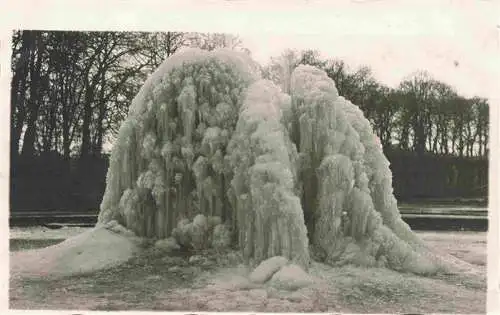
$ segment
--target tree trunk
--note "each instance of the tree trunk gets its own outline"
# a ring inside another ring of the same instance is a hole
[[[26,84],[31,53],[33,49],[33,37],[31,31],[23,31],[21,39],[22,43],[21,50],[21,56],[14,70],[14,75],[11,82],[11,115],[12,119],[11,124],[11,159],[15,160],[19,153],[19,144],[26,117]]]
[[[105,81],[105,72],[103,71],[100,78],[100,87],[99,96],[97,100],[98,112],[98,116],[96,121],[94,142],[94,146],[92,150],[94,155],[100,155],[102,151],[103,144],[104,130],[103,122],[107,111],[107,101],[105,97],[106,82]]]
[[[91,132],[90,128],[91,124],[91,120],[93,113],[93,108],[92,104],[94,100],[94,87],[87,83],[86,84],[83,111],[82,136],[82,141],[80,153],[80,158],[83,159],[91,155]]]
[[[22,156],[32,156],[35,154],[35,150],[34,146],[36,138],[36,122],[37,120],[41,102],[40,95],[41,76],[40,75],[42,60],[43,44],[40,32],[36,32],[34,41],[36,45],[36,62],[30,63],[30,95],[28,104],[29,112],[29,116],[23,141]],[[32,62],[35,56],[35,50],[32,53]]]

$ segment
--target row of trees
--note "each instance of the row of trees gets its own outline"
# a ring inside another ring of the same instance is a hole
[[[385,149],[396,148],[406,151],[413,151],[419,154],[430,152],[435,154],[467,157],[488,156],[488,133],[489,111],[487,99],[479,97],[467,98],[460,95],[450,86],[433,78],[426,72],[421,71],[411,74],[395,88],[390,88],[377,81],[369,67],[362,67],[358,69],[350,69],[342,60],[323,60],[318,53],[310,50],[301,52],[289,50],[278,57],[272,59],[271,64],[266,68],[267,76],[287,91],[289,87],[289,74],[299,64],[309,64],[323,69],[335,82],[340,94],[360,107],[371,122]]]
[[[11,113],[11,151],[14,159],[20,154],[27,157],[45,153],[57,152],[67,158],[75,154],[83,158],[93,155],[100,155],[109,137],[115,134],[126,115],[131,101],[148,75],[158,67],[166,57],[170,56],[182,47],[193,46],[209,49],[224,47],[235,49],[241,47],[241,42],[237,37],[224,34],[205,34],[172,32],[160,33],[24,31],[16,31],[13,35],[12,50]]]
[[[19,154],[27,156],[56,152],[68,158],[72,155],[83,157],[101,154],[116,132],[127,113],[130,102],[149,74],[161,64],[163,60],[184,46],[193,46],[209,49],[224,47],[245,50],[239,37],[223,34],[206,34],[173,32],[159,33],[40,31],[16,31],[13,36],[11,103],[12,153],[14,158]],[[267,77],[281,85],[284,91],[288,91],[289,75],[298,64],[310,64],[324,69],[335,82],[341,95],[360,106],[371,122],[385,149],[396,148],[421,154],[426,152],[467,157],[486,156],[488,152],[488,101],[481,97],[468,98],[461,96],[450,86],[434,79],[424,72],[413,73],[396,88],[390,88],[377,81],[368,67],[350,69],[342,60],[323,60],[316,51],[296,51],[290,50],[275,58],[263,69]]]
[[[170,32],[164,33],[29,31],[14,31],[12,45],[11,117],[11,209],[97,209],[103,195],[108,161],[102,154],[108,151],[121,123],[126,117],[130,103],[148,76],[169,56],[184,47],[192,46],[210,50],[223,47],[247,51],[238,37],[225,34],[209,34]],[[372,124],[392,165],[396,195],[407,199],[434,194],[438,197],[476,195],[484,195],[488,160],[481,158],[474,167],[466,163],[472,156],[486,157],[488,150],[488,103],[482,98],[463,98],[448,85],[433,79],[425,73],[418,73],[410,76],[396,88],[390,88],[376,81],[368,66],[352,70],[341,60],[323,60],[316,51],[289,51],[273,59],[263,67],[264,75],[279,84],[285,92],[289,90],[289,78],[292,71],[298,64],[310,64],[324,69],[335,82],[340,94],[360,106]],[[434,173],[426,173],[425,169],[440,170],[439,180],[427,181]],[[423,158],[416,156],[427,152],[435,153]]]

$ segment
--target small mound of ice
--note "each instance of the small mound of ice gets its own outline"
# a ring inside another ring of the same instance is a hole
[[[270,281],[270,284],[280,289],[291,290],[296,290],[310,285],[314,283],[313,278],[297,265],[292,264],[290,265],[284,266],[277,272],[273,275]]]
[[[45,248],[11,253],[10,260],[11,275],[25,277],[67,276],[91,272],[112,267],[128,261],[138,249],[138,244],[136,240],[111,231],[106,228],[101,226],[90,230],[74,237],[72,237],[59,244]]]
[[[277,271],[288,263],[288,259],[284,257],[280,256],[275,256],[264,261],[260,263],[258,267],[251,273],[249,278],[252,282],[260,284],[267,282]]]
[[[165,252],[170,252],[181,249],[180,248],[180,246],[175,239],[176,238],[170,237],[169,238],[163,239],[156,241],[155,246],[156,248]]]

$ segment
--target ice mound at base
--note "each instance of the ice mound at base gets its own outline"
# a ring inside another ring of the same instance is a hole
[[[289,262],[287,258],[280,256],[274,256],[260,263],[254,271],[250,274],[249,278],[252,282],[261,284],[266,282],[279,270]]]
[[[301,288],[309,286],[315,283],[315,279],[303,270],[301,267],[294,264],[284,266],[278,271],[273,275],[270,281],[271,285],[277,288],[282,289],[293,291]]]
[[[76,236],[70,238],[58,244],[45,248],[25,251],[13,252],[10,256],[10,266],[11,276],[34,277],[62,277],[87,273],[116,266],[129,260],[138,251],[138,244],[137,239],[124,234],[111,231],[107,226],[99,226]]]
[[[280,256],[274,256],[260,263],[249,275],[249,279],[252,283],[261,284],[268,282],[270,285],[279,289],[290,290],[294,290],[311,285],[312,285],[316,280],[299,266],[290,262],[287,258]]]

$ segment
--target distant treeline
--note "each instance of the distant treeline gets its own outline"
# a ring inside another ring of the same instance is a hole
[[[17,155],[31,156],[51,152],[58,152],[66,157],[75,156],[85,157],[91,155],[100,155],[108,141],[115,136],[120,125],[127,114],[130,103],[148,76],[168,57],[184,46],[199,47],[205,49],[227,48],[240,49],[241,43],[237,37],[229,35],[170,32],[162,33],[114,32],[28,31],[14,31],[12,39],[11,123],[11,153],[15,159]]]
[[[431,199],[484,198],[488,195],[488,160],[482,157],[470,158],[451,156],[440,156],[431,154],[427,154],[420,156],[412,152],[397,150],[386,150],[385,153],[391,163],[390,167],[393,174],[393,186],[395,194],[398,200],[402,202],[414,201],[422,199]]]
[[[210,50],[222,47],[250,52],[238,37],[233,35],[172,32],[158,33],[112,32],[26,31],[14,31],[12,39],[11,121],[12,209],[96,209],[103,194],[107,160],[103,157],[127,114],[130,103],[148,76],[169,56],[185,46],[196,47]],[[487,195],[488,143],[489,110],[487,100],[480,97],[465,98],[448,85],[429,76],[425,71],[412,74],[394,89],[376,81],[369,67],[352,69],[339,59],[321,59],[319,52],[289,50],[262,66],[263,75],[288,91],[290,74],[298,64],[307,64],[321,68],[334,80],[339,94],[360,107],[370,121],[392,165],[395,193],[401,199],[419,198],[424,196],[440,198]]]
[[[11,118],[11,153],[15,159],[17,155],[34,156],[44,153],[56,152],[68,158],[102,154],[106,144],[111,143],[127,113],[130,103],[148,76],[169,56],[186,46],[208,49],[226,48],[243,50],[250,54],[237,36],[222,34],[206,34],[173,32],[159,33],[113,32],[25,31],[14,31],[12,45]],[[319,53],[311,50],[300,52],[289,50],[262,66],[264,77],[273,80],[288,92],[291,72],[298,64],[307,64],[321,68],[334,80],[339,94],[360,107],[370,121],[384,148],[394,146],[402,150],[469,157],[476,156],[487,156],[489,112],[487,100],[478,96],[470,98],[462,96],[450,86],[433,78],[425,70],[411,74],[395,88],[388,87],[376,80],[368,66],[352,70],[341,59],[321,59]]]
[[[108,160],[106,156],[97,157],[93,156],[86,159],[65,159],[62,155],[52,154],[45,154],[35,157],[26,158],[21,156],[11,163],[11,185],[10,197],[11,211],[86,211],[98,211],[104,192]]]
[[[19,158],[13,165],[13,170],[11,180],[11,211],[35,210],[37,211],[52,210],[85,211],[98,211],[105,187],[105,181],[109,157],[104,155],[100,157],[90,157],[84,160],[78,159],[65,160],[63,156],[55,155],[44,155],[34,158],[25,159]],[[488,162],[485,158],[470,159],[450,156],[442,157],[431,155],[419,157],[412,153],[400,151],[392,151],[386,153],[391,163],[391,168],[393,172],[393,180],[394,192],[399,202],[415,201],[420,199],[463,198],[475,198],[487,196],[488,170]]]
[[[360,107],[371,123],[385,150],[394,147],[406,151],[411,151],[421,155],[427,153],[465,157],[488,156],[489,105],[487,99],[478,96],[470,98],[462,96],[450,86],[433,78],[425,71],[417,71],[411,74],[395,88],[388,87],[376,80],[368,66],[357,69],[351,69],[341,60],[321,58],[318,52],[309,50],[300,52],[289,50],[276,58],[272,58],[271,64],[265,68],[266,75],[281,86],[283,90],[288,91],[290,82],[290,74],[297,65],[302,64],[311,65],[322,69],[334,80],[339,94]]]

